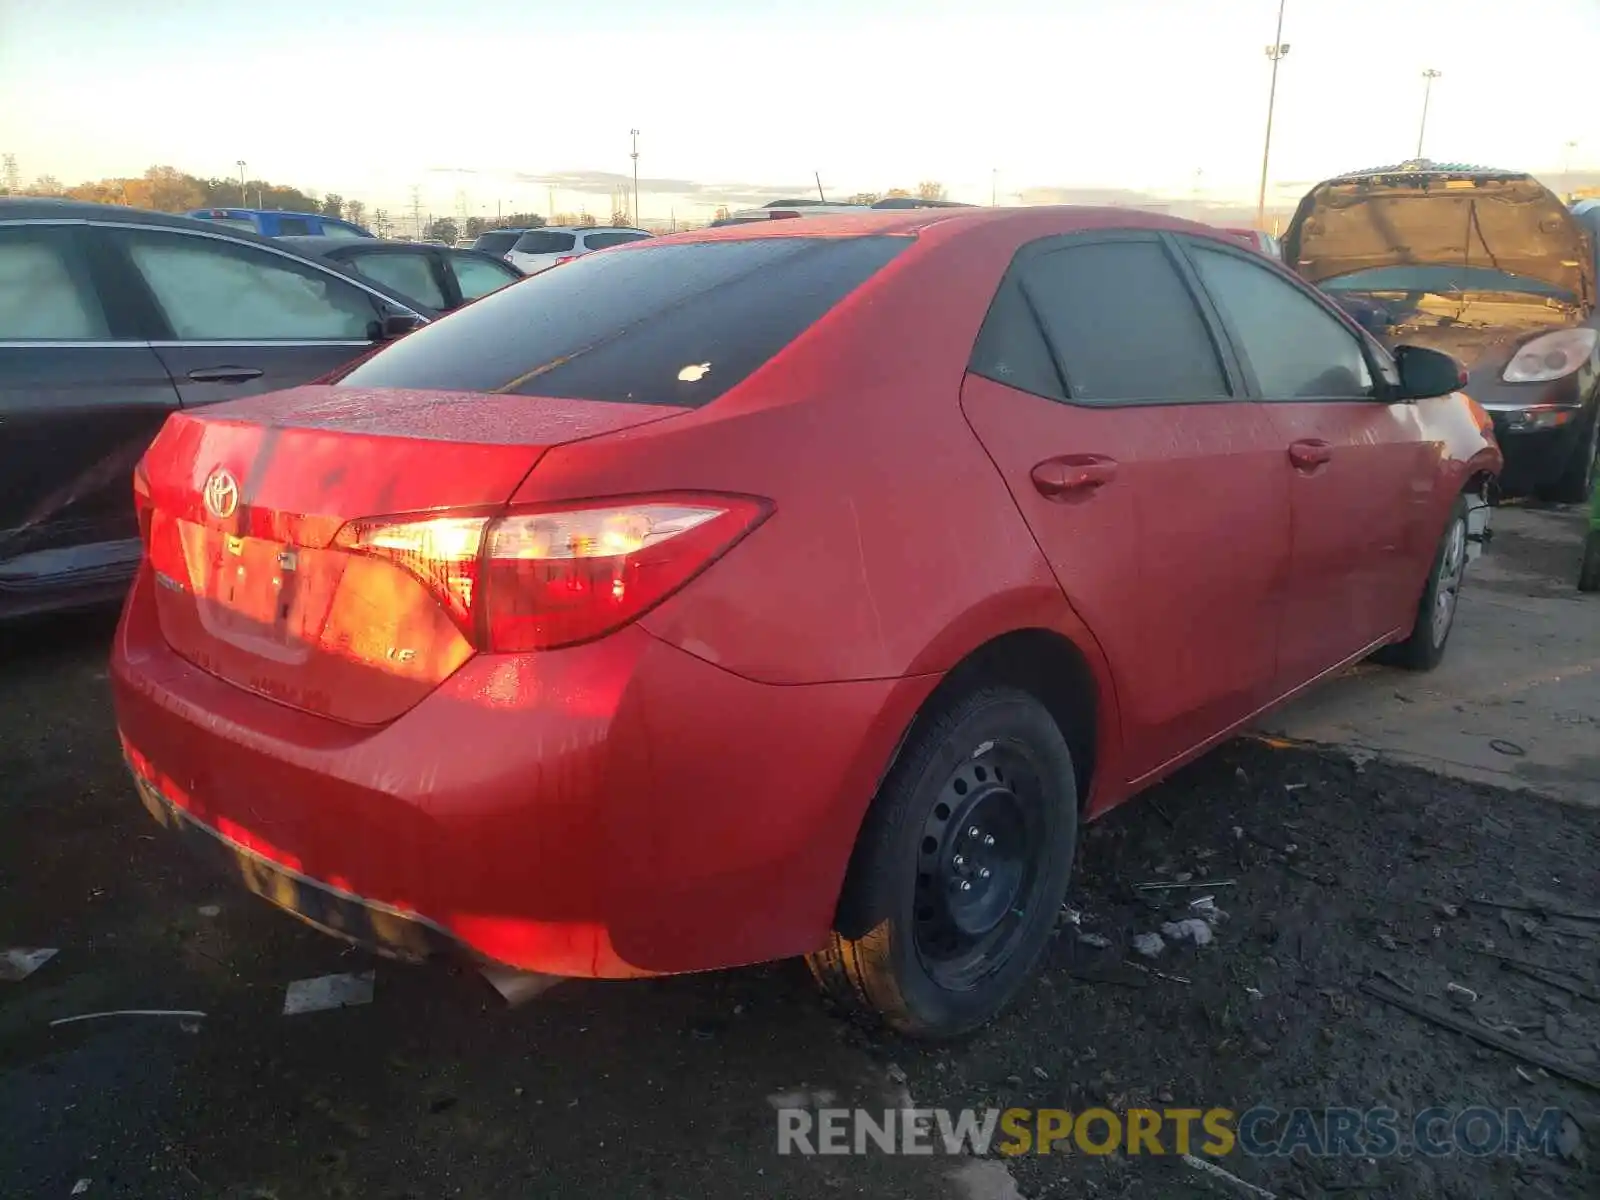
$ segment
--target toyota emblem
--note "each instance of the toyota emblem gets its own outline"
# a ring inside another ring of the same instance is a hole
[[[239,489],[238,482],[230,472],[224,468],[218,468],[212,472],[205,482],[203,490],[203,498],[206,509],[218,519],[226,519],[232,516],[238,507],[239,499]]]

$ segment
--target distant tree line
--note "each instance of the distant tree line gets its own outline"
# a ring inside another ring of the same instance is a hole
[[[33,184],[13,188],[0,185],[0,193],[64,198],[177,213],[208,207],[243,207],[314,213],[343,218],[365,227],[368,215],[366,205],[331,192],[319,198],[315,192],[260,180],[246,180],[242,186],[238,179],[197,177],[168,166],[151,166],[140,177],[108,178],[67,186],[53,176],[40,176]],[[376,225],[378,216],[388,217],[381,209],[372,214]]]
[[[846,202],[852,204],[873,204],[883,199],[901,199],[915,197],[922,200],[948,200],[948,190],[942,183],[935,181],[923,181],[913,190],[892,187],[885,192],[860,192],[850,196]]]

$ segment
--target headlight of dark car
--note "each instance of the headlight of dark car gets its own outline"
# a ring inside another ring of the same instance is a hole
[[[1545,382],[1561,378],[1575,371],[1591,358],[1600,339],[1600,333],[1591,328],[1578,328],[1552,332],[1536,337],[1519,348],[1504,370],[1503,381],[1511,383],[1526,383]]]

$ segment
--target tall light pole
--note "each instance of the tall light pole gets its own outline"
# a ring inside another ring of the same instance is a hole
[[[640,133],[639,129],[631,129],[632,147],[631,154],[633,170],[633,224],[637,227],[639,220],[638,162],[638,138]]]
[[[1579,143],[1575,140],[1569,140],[1564,143],[1563,150],[1563,188],[1567,195],[1568,202],[1572,201],[1572,191],[1571,168],[1572,154]]]
[[[997,200],[998,168],[992,168],[991,179],[991,206],[996,206]]]
[[[246,160],[236,160],[236,164],[239,171],[239,176],[241,195],[241,207],[248,207],[248,197],[246,189]]]
[[[1421,72],[1425,82],[1424,94],[1416,153],[1415,157],[1421,160],[1423,152],[1423,144],[1433,81],[1443,74],[1438,70],[1430,68]]]
[[[1286,0],[1279,0],[1277,23],[1274,43],[1264,49],[1272,64],[1266,127],[1258,199],[1257,227],[1265,229],[1265,206],[1276,87],[1279,63],[1289,52],[1290,46],[1282,41],[1283,18]]]

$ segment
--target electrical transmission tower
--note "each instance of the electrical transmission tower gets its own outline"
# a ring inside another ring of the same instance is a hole
[[[6,153],[0,159],[0,185],[8,194],[18,194],[22,191],[21,175],[16,156],[11,153]]]

